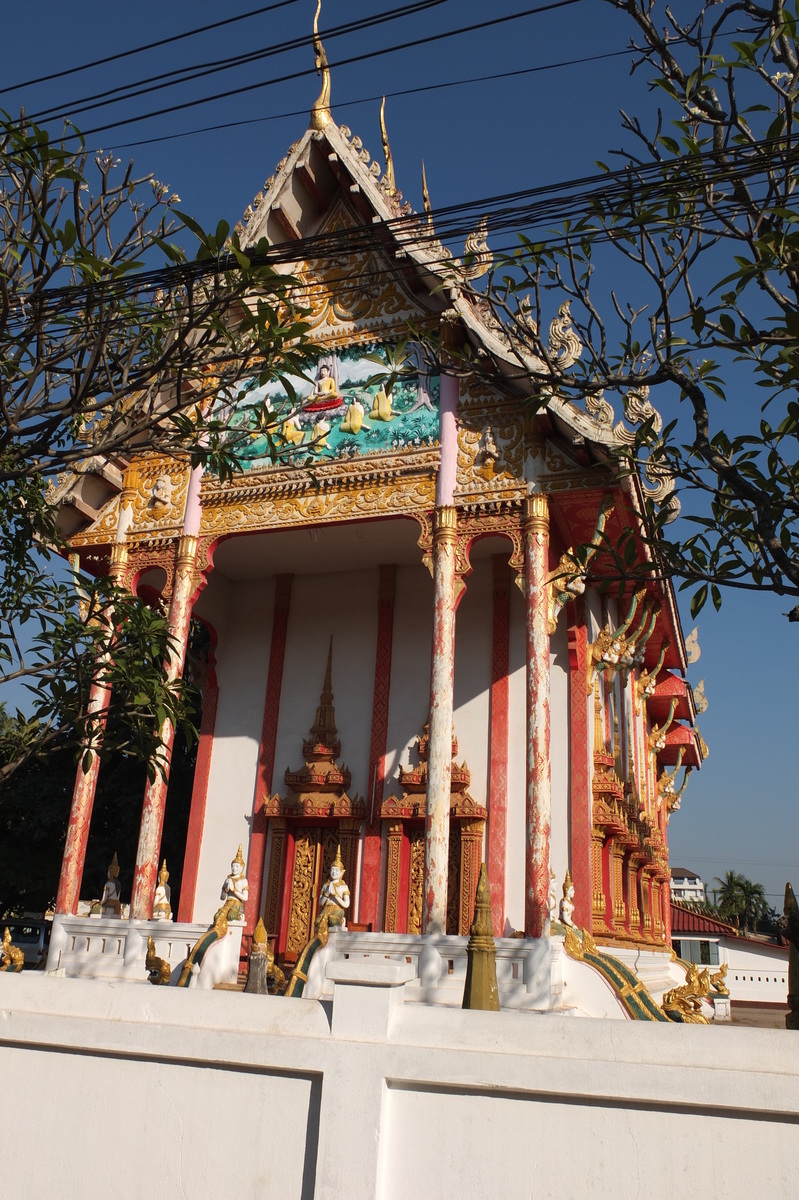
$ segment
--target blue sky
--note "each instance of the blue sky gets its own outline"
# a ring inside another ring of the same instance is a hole
[[[500,73],[504,78],[388,98],[387,119],[398,185],[416,208],[421,208],[420,163],[424,158],[433,206],[443,206],[591,174],[622,141],[617,110],[653,112],[643,70],[630,79],[628,58],[619,55],[631,33],[628,22],[601,0],[589,0],[417,48],[377,55],[375,51],[441,31],[533,8],[526,0],[449,0],[428,12],[325,43],[333,71],[332,109],[337,120],[350,126],[376,157],[380,156],[379,95]],[[711,755],[689,786],[670,828],[671,860],[711,879],[731,866],[761,881],[778,908],[786,878],[798,885],[799,811],[795,757],[797,641],[799,630],[780,616],[792,603],[766,594],[727,593],[720,614],[706,609],[699,619],[702,659],[690,670],[692,683],[704,678],[710,708],[699,722]],[[13,85],[44,75],[46,82],[4,92],[0,103],[11,112],[52,109],[69,116],[80,98],[186,66],[258,49],[310,33],[315,0],[297,0],[276,11],[80,74],[51,78],[66,68],[248,11],[258,0],[221,6],[203,0],[167,6],[147,0],[128,6],[82,0],[70,7],[42,0],[34,12],[19,4],[4,11],[5,79]],[[308,122],[305,116],[319,89],[315,76],[305,76],[161,117],[88,135],[88,145],[134,157],[142,173],[152,172],[180,194],[184,208],[209,227],[222,217],[233,224]],[[296,50],[121,104],[101,106],[74,118],[84,131],[157,108],[304,71],[313,63],[309,42]],[[321,29],[397,7],[400,0],[324,0]],[[744,380],[730,380],[729,419],[746,422],[751,400]],[[192,134],[195,129],[232,121],[236,127]],[[366,60],[336,68],[336,60],[362,54]],[[624,276],[611,280],[623,292]]]

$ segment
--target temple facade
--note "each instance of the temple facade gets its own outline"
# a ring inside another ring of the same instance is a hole
[[[491,253],[478,227],[458,261],[438,242],[430,214],[416,216],[396,188],[387,140],[385,169],[332,114],[324,88],[307,129],[267,180],[239,231],[245,248],[262,238],[293,251],[297,298],[324,353],[311,379],[297,380],[294,406],[278,385],[244,381],[232,422],[247,431],[254,400],[281,414],[274,436],[295,455],[275,463],[258,428],[250,430],[241,471],[229,482],[154,453],[96,468],[61,486],[74,551],[85,571],[107,569],[134,592],[159,595],[183,653],[192,617],[208,628],[210,648],[177,921],[210,920],[232,852],[242,843],[249,885],[244,942],[262,917],[279,960],[291,965],[312,933],[320,889],[339,848],[352,899],[347,925],[359,933],[465,935],[469,930],[480,863],[487,862],[494,934],[539,939],[563,916],[605,946],[663,948],[669,945],[668,819],[681,794],[676,773],[701,763],[684,643],[671,586],[653,577],[640,579],[623,594],[588,583],[569,551],[637,531],[644,561],[644,495],[649,484],[634,473],[619,479],[617,461],[654,410],[643,395],[617,420],[605,399],[587,411],[552,394],[543,407],[520,365],[525,356],[465,285],[487,269]],[[158,774],[145,793],[131,905],[134,920],[152,919],[168,779]],[[57,905],[60,914],[76,912],[98,764],[77,780]],[[553,315],[549,343],[563,366],[580,354],[565,306]],[[348,252],[331,257],[313,248],[349,230]],[[172,730],[162,735],[168,761]]]

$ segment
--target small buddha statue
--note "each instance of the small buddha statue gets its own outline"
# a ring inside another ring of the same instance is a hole
[[[574,902],[574,888],[570,876],[568,869],[562,886],[563,898],[560,903],[560,916],[561,922],[569,928],[576,929],[573,917],[575,907]]]
[[[120,868],[118,862],[117,854],[115,851],[111,864],[109,865],[107,878],[100,901],[100,909],[103,917],[121,917],[121,888],[118,877]]]
[[[364,408],[360,401],[356,397],[351,401],[344,419],[338,428],[342,432],[348,432],[356,435],[360,433],[362,429],[368,430],[369,426],[364,425],[363,421],[364,415]]]
[[[230,900],[235,901],[228,912],[228,920],[239,920],[243,919],[245,905],[248,898],[248,881],[245,874],[245,864],[240,843],[236,856],[231,864],[231,869],[222,887],[221,898],[223,902]]]
[[[327,915],[328,926],[336,926],[346,929],[346,911],[350,905],[350,892],[347,884],[343,881],[344,869],[339,846],[334,860],[330,868],[329,877],[320,891],[319,904],[319,913],[316,923],[318,925],[322,917]]]
[[[321,417],[315,423],[312,430],[312,443],[311,447],[316,453],[328,448],[326,439],[327,435],[330,431],[330,426],[328,422]]]
[[[304,436],[296,415],[286,419],[282,425],[282,435],[289,444],[294,445],[302,443]]]
[[[392,411],[390,397],[383,388],[379,388],[373,399],[373,406],[369,416],[373,419],[385,422],[389,422],[393,420],[395,415]]]
[[[168,884],[169,874],[166,863],[164,858],[158,877],[158,884],[155,894],[153,913],[153,920],[172,921],[171,901],[171,889]]]

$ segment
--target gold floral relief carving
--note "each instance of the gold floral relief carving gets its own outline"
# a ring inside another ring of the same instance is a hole
[[[313,889],[315,880],[316,852],[315,830],[298,829],[295,843],[295,847],[286,953],[295,955],[299,953],[307,942],[310,935],[314,900]]]
[[[153,453],[142,456],[135,461],[138,472],[138,483],[129,508],[122,515],[122,526],[128,542],[177,533],[182,527],[190,470],[186,462],[161,454]],[[108,501],[94,525],[71,540],[75,545],[106,544],[114,540],[120,521],[120,507],[122,499],[121,494]]]
[[[424,829],[410,831],[410,859],[407,931],[410,934],[422,934],[422,908],[424,865]]]

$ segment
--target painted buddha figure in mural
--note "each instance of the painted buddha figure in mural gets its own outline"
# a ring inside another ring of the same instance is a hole
[[[343,401],[329,365],[324,363],[318,369],[309,399],[305,406],[307,412],[322,412],[337,408],[342,405]]]
[[[234,901],[228,913],[228,919],[233,920],[239,920],[243,919],[245,905],[248,898],[248,881],[244,873],[245,865],[242,853],[242,848],[239,844],[237,854],[231,864],[231,870],[226,878],[222,888],[221,897],[223,902],[230,900]]]
[[[346,911],[350,905],[350,891],[343,879],[344,869],[339,846],[336,855],[330,868],[329,877],[320,891],[319,904],[319,914],[314,924],[317,928],[322,918],[327,915],[328,927],[335,926],[346,929]]]
[[[347,432],[357,435],[363,430],[368,430],[370,427],[364,424],[364,407],[357,397],[351,401],[345,417],[338,429],[342,432]]]
[[[383,388],[379,388],[375,394],[373,401],[373,406],[370,414],[370,418],[381,421],[386,422],[392,421],[396,414],[393,413],[391,406],[391,400],[390,396]]]

